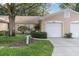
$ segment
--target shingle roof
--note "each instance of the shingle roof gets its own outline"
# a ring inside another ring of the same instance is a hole
[[[37,21],[41,19],[40,18],[39,16],[16,16],[15,19],[15,23],[31,23],[34,24],[39,22]],[[0,22],[10,23],[9,22],[8,16],[0,16]],[[3,20],[3,21],[2,22],[2,20]]]

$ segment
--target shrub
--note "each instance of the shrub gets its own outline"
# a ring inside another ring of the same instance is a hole
[[[0,31],[0,36],[4,36],[5,34],[5,36],[9,35],[9,32],[7,31]]]
[[[72,38],[72,33],[67,33],[63,36],[66,38]]]
[[[3,36],[4,34],[4,32],[2,31],[0,31],[0,36]]]
[[[35,38],[47,38],[47,33],[45,32],[31,32],[31,36]]]
[[[18,31],[20,31],[23,35],[27,30],[31,30],[26,26],[20,26],[19,28],[18,26]]]

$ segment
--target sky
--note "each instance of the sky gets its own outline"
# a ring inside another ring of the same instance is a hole
[[[61,4],[54,3],[53,5],[52,3],[49,9],[49,13],[52,14],[50,13],[55,13],[59,11],[60,11],[60,7],[58,6]]]

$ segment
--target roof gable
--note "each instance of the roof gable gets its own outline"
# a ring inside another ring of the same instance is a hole
[[[64,14],[66,10],[68,10],[70,13],[70,18],[73,14],[75,17],[75,15],[79,16],[79,12],[77,12],[71,9],[62,9],[64,10],[61,10],[53,14],[48,15],[43,17],[42,19],[43,19],[47,20],[45,19],[55,18],[57,16],[63,18],[64,18],[65,14]]]

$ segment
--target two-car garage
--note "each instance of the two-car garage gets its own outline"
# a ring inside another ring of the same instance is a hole
[[[64,29],[63,30],[64,24],[61,22],[46,22],[45,31],[47,32],[47,36],[50,37],[63,37],[65,33],[63,33]],[[79,23],[70,23],[69,27],[70,26],[69,32],[70,31],[71,34],[72,32],[72,37],[79,37]]]
[[[65,9],[65,10],[60,11],[54,14],[48,15],[43,18],[43,20],[41,30],[47,32],[47,36],[50,37],[64,37],[64,34],[68,33],[72,33],[72,37],[76,37],[74,38],[78,37],[79,39],[79,12],[77,12],[73,10],[69,9]]]

